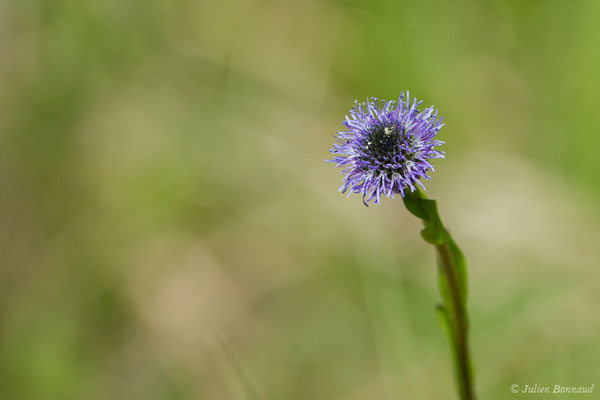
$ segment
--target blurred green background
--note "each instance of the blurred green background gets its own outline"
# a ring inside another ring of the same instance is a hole
[[[480,399],[515,399],[509,385],[600,385],[600,227],[599,214],[600,1],[499,1],[253,1],[1,0],[0,9],[0,399],[283,399],[454,399],[455,393],[449,349],[432,310],[438,300],[433,250],[418,238],[419,224],[396,199],[365,209],[359,196],[348,199],[337,193],[342,177],[325,159],[352,101],[370,96],[393,98],[403,89],[440,108],[446,123],[440,134],[448,157],[439,161],[427,189],[469,260],[472,343]]]

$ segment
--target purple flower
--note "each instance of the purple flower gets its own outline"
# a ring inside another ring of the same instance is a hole
[[[429,160],[444,157],[444,153],[433,148],[444,143],[434,138],[443,125],[442,118],[437,118],[438,111],[432,106],[421,111],[417,108],[423,103],[414,98],[411,106],[408,91],[405,96],[402,92],[397,101],[385,101],[374,98],[367,99],[366,103],[357,103],[342,123],[349,129],[338,133],[336,137],[337,141],[330,151],[336,155],[330,162],[335,162],[337,167],[343,167],[344,181],[340,191],[349,195],[353,193],[362,194],[365,205],[373,199],[375,204],[379,204],[381,195],[392,197],[399,192],[403,197],[405,190],[415,191],[417,183],[424,188],[419,178],[429,179],[427,172],[434,169]]]

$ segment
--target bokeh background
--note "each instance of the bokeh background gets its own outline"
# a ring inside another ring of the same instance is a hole
[[[453,399],[455,391],[448,347],[433,310],[438,299],[433,250],[418,238],[419,224],[396,199],[366,209],[358,196],[348,199],[337,192],[342,177],[325,159],[342,119],[355,100],[372,96],[391,99],[406,89],[441,110],[446,123],[440,134],[447,152],[428,185],[428,196],[439,199],[442,216],[467,255],[470,269],[470,304],[477,389],[481,399],[514,399],[510,384],[595,386],[600,392],[600,237],[599,204],[600,1],[416,1],[131,0],[1,0],[0,13],[0,399],[275,399],[280,400]]]

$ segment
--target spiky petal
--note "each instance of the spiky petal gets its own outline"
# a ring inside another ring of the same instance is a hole
[[[403,197],[406,190],[415,191],[417,184],[424,188],[419,179],[430,179],[426,172],[435,170],[429,160],[444,157],[444,152],[433,148],[444,143],[434,138],[442,126],[442,117],[438,118],[438,111],[432,106],[421,111],[417,108],[423,103],[415,98],[411,103],[408,92],[401,94],[398,100],[383,101],[376,98],[370,98],[364,103],[356,102],[353,108],[343,122],[348,130],[340,132],[336,135],[336,142],[330,151],[337,156],[327,161],[336,163],[336,167],[343,168],[344,181],[340,191],[349,195],[353,193],[362,194],[364,205],[371,201],[379,205],[381,196],[392,197],[399,192]]]

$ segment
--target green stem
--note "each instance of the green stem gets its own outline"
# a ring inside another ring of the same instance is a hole
[[[466,307],[466,267],[464,257],[449,233],[445,228],[438,214],[436,201],[427,199],[423,193],[418,191],[405,194],[404,202],[408,210],[414,215],[422,219],[425,227],[421,233],[424,239],[435,246],[439,257],[440,290],[444,304],[439,307],[443,318],[442,322],[447,329],[454,356],[459,393],[462,400],[475,400],[468,340],[468,317]]]
[[[461,397],[465,400],[475,400],[474,396],[471,369],[468,339],[468,325],[467,312],[464,301],[461,297],[457,276],[457,270],[452,258],[448,243],[446,242],[436,246],[440,259],[440,266],[441,272],[448,285],[450,296],[452,303],[451,309],[453,310],[453,327],[454,349],[457,362],[457,371],[460,388]]]

